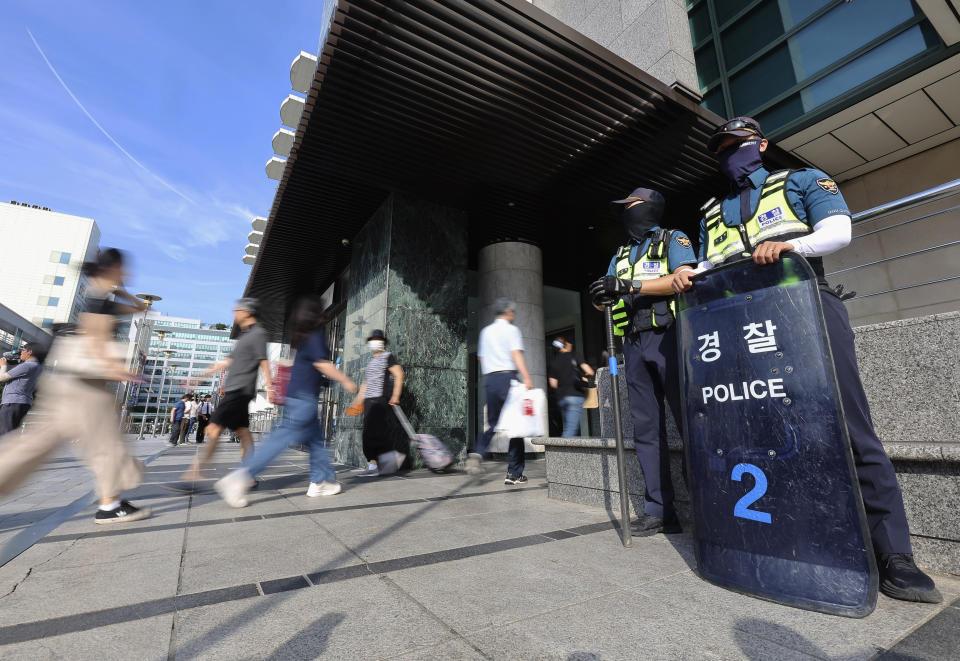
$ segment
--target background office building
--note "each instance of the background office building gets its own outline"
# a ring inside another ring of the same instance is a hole
[[[82,262],[95,258],[100,240],[100,231],[93,219],[55,212],[45,207],[14,201],[0,204],[0,234],[12,243],[6,247],[0,260],[0,280],[3,284],[0,294],[0,302],[38,327],[49,328],[55,323],[74,322],[80,310],[85,277],[79,272]]]
[[[200,320],[170,316],[151,310],[143,321],[143,315],[136,315],[129,329],[130,351],[141,353],[144,384],[130,389],[127,399],[130,420],[135,426],[146,412],[147,422],[152,421],[159,410],[161,419],[187,390],[185,382],[188,378],[196,378],[215,362],[229,355],[235,342],[230,339],[230,329],[215,329]],[[203,379],[189,390],[200,394],[210,394],[217,400],[219,391],[221,374]]]
[[[299,53],[290,69],[292,92],[281,104],[281,121],[265,171],[280,184],[268,215],[254,219],[243,259],[253,265],[246,292],[267,302],[263,320],[275,342],[285,339],[289,314],[297,295],[334,290],[330,343],[346,371],[356,379],[367,359],[364,340],[373,328],[383,328],[409,378],[402,403],[419,430],[442,438],[461,452],[484,425],[476,354],[478,330],[491,321],[493,300],[502,295],[518,301],[517,319],[534,382],[545,388],[550,338],[565,333],[595,366],[604,346],[602,319],[584,295],[588,283],[603,273],[625,234],[611,219],[608,204],[638,186],[656,188],[667,198],[667,223],[697,239],[701,204],[728,190],[705,143],[725,116],[756,115],[774,144],[765,155],[770,169],[818,166],[836,178],[855,213],[956,179],[960,138],[960,25],[949,1],[871,0],[723,0],[490,0],[396,3],[328,1],[329,20],[318,55]],[[957,208],[955,195],[856,225],[854,245],[827,261],[830,280],[860,292],[848,305],[855,325],[957,309]],[[359,464],[359,422],[341,417],[334,438],[339,459]]]

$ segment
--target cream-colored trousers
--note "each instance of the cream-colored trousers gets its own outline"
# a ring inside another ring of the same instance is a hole
[[[77,439],[83,459],[94,474],[97,497],[101,499],[118,496],[122,491],[134,488],[140,484],[144,470],[142,462],[128,454],[119,426],[119,417],[115,407],[115,396],[104,388],[103,382],[87,381],[60,374],[42,376],[39,382],[37,403],[31,415],[36,422],[28,421],[26,431],[22,434],[17,430],[0,438],[0,495],[10,494],[53,452],[66,440]]]

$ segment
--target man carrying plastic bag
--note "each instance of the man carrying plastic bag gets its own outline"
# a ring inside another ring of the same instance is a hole
[[[500,417],[495,427],[495,432],[504,432],[510,439],[529,437],[544,436],[543,414],[546,401],[545,392],[541,389],[527,389],[525,385],[517,381],[512,381],[508,395],[501,411]]]

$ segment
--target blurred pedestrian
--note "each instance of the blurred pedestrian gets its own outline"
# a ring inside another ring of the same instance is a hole
[[[18,363],[8,371],[8,361],[6,357],[0,358],[0,383],[5,383],[0,403],[0,435],[18,429],[33,403],[37,382],[42,372],[41,363],[43,356],[41,349],[24,345],[20,349]]]
[[[200,468],[210,460],[218,445],[220,436],[225,428],[235,432],[240,442],[244,459],[253,447],[253,440],[249,428],[249,402],[255,398],[258,369],[263,375],[269,400],[272,404],[275,398],[267,352],[267,332],[259,322],[259,301],[254,298],[242,298],[234,305],[234,322],[240,327],[241,332],[229,357],[215,363],[200,376],[208,377],[225,368],[227,372],[222,385],[223,397],[211,416],[205,432],[205,440],[209,442],[203,452],[196,457],[190,469],[184,473],[183,479],[190,483],[200,480]]]
[[[211,396],[208,394],[203,397],[203,401],[199,406],[197,420],[196,443],[203,443],[204,433],[206,427],[210,420],[213,411],[213,407],[211,401]]]
[[[372,352],[372,357],[366,366],[364,380],[350,408],[363,407],[364,414],[362,438],[363,453],[368,462],[367,469],[360,474],[366,476],[378,475],[380,471],[379,457],[394,450],[391,434],[390,418],[392,414],[390,407],[399,404],[405,375],[394,354],[386,349],[388,341],[381,329],[375,329],[367,339],[367,349]],[[398,469],[405,456],[401,454],[402,458],[397,463]]]
[[[195,425],[196,425],[199,406],[196,395],[193,393],[188,393],[189,397],[186,403],[185,418],[187,422],[183,440],[184,443],[189,442],[190,435]]]
[[[574,352],[572,343],[564,336],[559,336],[553,340],[552,345],[558,352],[551,363],[548,373],[550,387],[556,391],[558,405],[561,410],[563,421],[562,436],[566,438],[579,436],[581,415],[585,398],[585,392],[589,378],[594,377],[594,371],[578,353]]]
[[[488,429],[478,437],[473,451],[468,457],[468,469],[472,472],[478,471],[483,460],[489,458],[487,451],[509,391],[511,382],[519,375],[528,390],[534,387],[525,363],[524,352],[520,330],[513,323],[515,319],[515,303],[507,298],[498,298],[494,304],[495,320],[480,331],[477,357],[485,380],[484,390]],[[523,473],[525,466],[525,447],[523,438],[511,438],[509,442],[509,462],[505,485],[526,484],[527,478]]]
[[[171,446],[175,446],[183,443],[183,438],[185,431],[185,423],[186,403],[189,396],[184,393],[171,409],[170,414],[171,432],[169,441]]]
[[[308,444],[310,456],[310,484],[306,493],[307,497],[330,496],[339,493],[341,488],[324,445],[323,433],[318,416],[318,398],[324,383],[323,377],[337,382],[350,393],[357,393],[357,385],[331,363],[323,325],[327,322],[322,299],[312,295],[299,302],[292,318],[291,345],[296,351],[285,398],[283,418],[278,428],[271,432],[258,448],[245,458],[244,466],[217,482],[214,487],[227,503],[233,507],[243,507],[247,505],[246,493],[254,479],[286,448],[296,444]]]
[[[84,264],[83,271],[88,278],[83,311],[79,316],[75,334],[58,336],[54,341],[50,357],[57,370],[51,374],[42,376],[39,383],[38,421],[22,434],[8,434],[0,440],[0,495],[8,495],[66,439],[77,439],[86,463],[94,475],[99,506],[93,519],[96,524],[122,523],[143,519],[150,515],[150,508],[138,508],[119,497],[122,491],[134,488],[140,484],[144,468],[143,463],[129,455],[119,428],[119,418],[115,404],[115,394],[106,388],[107,381],[125,381],[134,378],[124,367],[123,348],[113,342],[117,315],[144,311],[147,305],[122,289],[126,274],[123,253],[113,248],[100,251],[95,262]]]

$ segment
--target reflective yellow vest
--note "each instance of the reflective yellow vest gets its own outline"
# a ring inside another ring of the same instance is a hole
[[[781,170],[768,175],[762,186],[757,206],[750,219],[741,225],[729,226],[724,222],[721,203],[716,204],[705,213],[707,235],[705,249],[706,260],[717,266],[730,259],[752,251],[760,242],[789,234],[793,237],[812,233],[810,226],[799,218],[788,201],[785,190],[787,177],[791,174],[792,170]],[[744,237],[749,245],[745,246]]]
[[[620,248],[615,266],[615,273],[617,278],[633,281],[654,279],[669,274],[668,255],[668,247],[673,235],[673,231],[665,231],[662,240],[657,241],[651,240],[645,255],[631,265],[630,258],[632,246],[628,245]],[[631,322],[623,299],[619,299],[612,309],[614,332],[615,336],[623,336]],[[655,316],[651,310],[651,322],[654,327],[658,326]],[[675,305],[671,299],[670,306],[671,313],[675,314]]]

